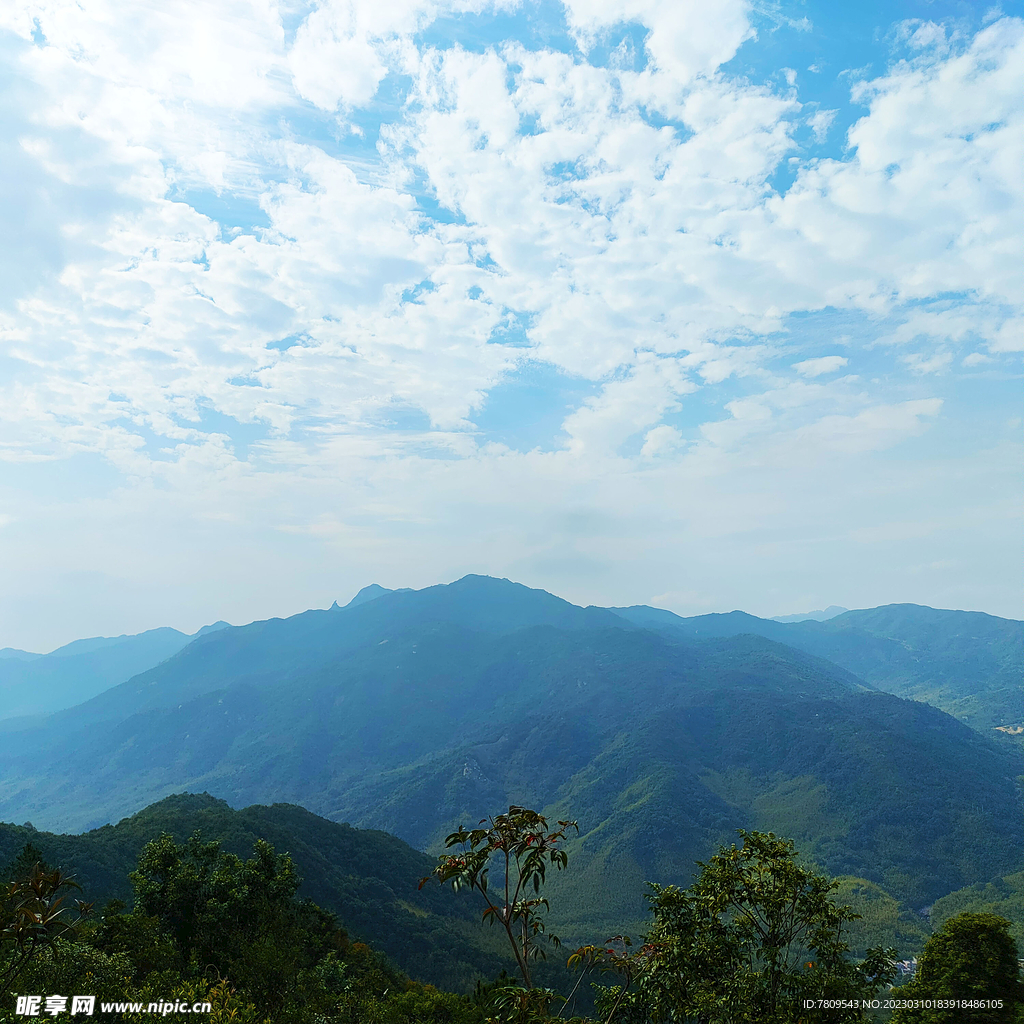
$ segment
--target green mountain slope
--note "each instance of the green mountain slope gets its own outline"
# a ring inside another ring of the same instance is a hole
[[[12,860],[30,841],[51,865],[73,872],[86,897],[101,903],[110,898],[132,901],[128,878],[145,843],[167,831],[180,842],[199,829],[206,839],[222,839],[224,849],[243,857],[251,856],[254,840],[267,839],[279,853],[291,854],[304,881],[299,894],[334,912],[350,935],[386,953],[393,962],[411,976],[452,989],[469,989],[478,977],[492,978],[504,965],[491,936],[482,930],[473,901],[433,886],[418,889],[418,880],[430,872],[434,860],[394,837],[378,831],[359,830],[320,818],[298,806],[253,806],[237,811],[206,794],[171,796],[122,821],[79,835],[58,835],[0,823],[0,867]]]
[[[828,641],[820,642],[814,653],[833,660],[880,687],[901,695],[931,703],[981,729],[1024,724],[1024,623],[975,612],[939,610],[910,605],[893,605],[874,609],[849,612],[825,623]],[[866,636],[874,640],[873,645],[865,642]]]
[[[126,699],[121,716],[97,725],[88,714],[101,700],[84,705],[80,722],[73,711],[52,716],[46,727],[8,733],[0,753],[0,815],[61,829],[91,827],[119,817],[179,789],[210,790],[240,805],[259,800],[297,802],[334,819],[369,820],[419,844],[428,837],[383,819],[379,791],[358,806],[351,794],[381,773],[399,770],[450,749],[462,738],[506,726],[545,709],[557,713],[579,706],[580,738],[561,770],[577,770],[596,752],[604,735],[653,712],[677,692],[699,691],[720,681],[782,692],[838,692],[861,685],[849,673],[753,637],[691,649],[639,630],[564,630],[538,626],[501,637],[435,621],[405,627],[378,621],[363,645],[337,655],[328,647],[325,663],[316,666],[312,644],[304,648],[305,673],[248,675],[243,668],[253,653],[238,653],[238,630],[224,637],[215,665],[235,654],[237,682],[220,677],[221,688],[192,697],[196,684],[212,685],[213,672],[196,655],[219,636],[203,638],[176,658],[110,692],[126,695],[135,687],[152,706],[133,714]],[[546,773],[534,765],[530,774],[557,778],[559,769]],[[174,677],[175,666],[190,670]]]
[[[986,863],[1020,864],[1020,796],[1011,773],[1020,765],[939,711],[887,695],[860,692],[832,698],[794,697],[724,689],[668,704],[642,722],[607,738],[598,753],[554,791],[529,792],[556,814],[578,817],[583,826],[573,873],[557,881],[553,890],[566,889],[567,906],[587,909],[561,925],[566,932],[641,927],[645,914],[640,897],[643,881],[688,882],[694,862],[719,843],[731,841],[736,827],[757,828],[793,837],[802,853],[834,874],[859,876],[880,885],[913,909],[957,887],[959,878],[981,877]],[[515,748],[497,751],[486,744],[465,748],[428,784],[422,774],[403,790],[395,777],[387,780],[389,820],[401,821],[417,800],[473,806],[495,799],[502,780],[511,792],[524,763],[556,762],[560,738],[577,739],[572,713],[537,725]],[[601,893],[599,908],[585,894]]]

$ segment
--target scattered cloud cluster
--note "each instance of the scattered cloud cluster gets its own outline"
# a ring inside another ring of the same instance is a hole
[[[1024,20],[1000,14],[972,27],[940,19],[890,25],[879,72],[846,75],[852,127],[839,139],[836,110],[801,95],[805,76],[785,66],[764,82],[730,69],[770,31],[813,32],[807,19],[763,26],[746,0],[702,4],[643,0],[450,0],[170,3],[127,9],[108,0],[32,0],[0,12],[4,186],[0,345],[0,521],[26,554],[6,556],[13,579],[44,563],[51,590],[63,573],[99,574],[110,593],[172,574],[156,544],[212,574],[207,549],[229,530],[277,558],[298,543],[304,567],[285,588],[276,569],[263,590],[305,604],[378,571],[401,585],[477,570],[519,575],[572,596],[614,600],[704,592],[692,605],[727,600],[700,552],[728,524],[733,572],[769,613],[878,596],[863,576],[840,592],[811,559],[780,592],[740,567],[761,554],[782,563],[808,540],[804,509],[844,507],[834,545],[866,510],[840,496],[913,450],[923,504],[1000,452],[1007,426],[989,424],[944,476],[924,467],[976,401],[979,373],[999,392],[1024,348],[1024,288],[1019,270],[1024,229]],[[982,602],[1009,611],[1008,584],[999,571],[977,587],[957,560],[951,570],[928,570],[911,597]],[[979,527],[964,508],[920,551]],[[742,493],[767,465],[780,471],[753,502]],[[685,587],[670,579],[693,571],[703,582]],[[994,529],[995,547],[1013,534],[1007,524]],[[209,604],[177,596],[196,615]]]

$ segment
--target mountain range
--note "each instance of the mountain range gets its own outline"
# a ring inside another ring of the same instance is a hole
[[[1024,868],[1024,746],[994,726],[1021,723],[1022,622],[903,604],[787,624],[734,613],[683,618],[652,607],[583,608],[509,581],[471,575],[453,584],[409,592],[368,587],[346,606],[228,628],[197,637],[170,657],[83,703],[44,717],[0,722],[0,816],[62,831],[96,828],[176,792],[205,790],[235,806],[274,802],[297,804],[328,819],[386,831],[422,850],[436,852],[450,829],[517,802],[580,821],[581,836],[570,847],[573,869],[552,880],[554,914],[563,934],[589,940],[644,927],[644,881],[688,883],[696,862],[745,826],[792,836],[805,856],[862,892],[880,893],[914,913],[953,892]]]

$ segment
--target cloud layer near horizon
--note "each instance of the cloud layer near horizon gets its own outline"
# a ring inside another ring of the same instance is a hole
[[[814,29],[765,18],[741,0],[704,5],[637,0],[536,5],[476,2],[168,3],[131,7],[95,0],[7,7],[0,44],[11,73],[4,83],[5,267],[0,283],[0,526],[11,642],[25,647],[43,608],[59,609],[38,642],[124,627],[298,610],[369,582],[416,586],[478,570],[513,576],[583,601],[660,601],[684,612],[738,605],[766,613],[906,599],[1020,614],[1006,551],[1020,547],[1012,393],[1023,347],[1024,21],[998,12],[974,25],[939,19],[891,25],[873,70],[830,69],[846,94],[843,109],[813,99],[816,72],[780,66],[759,81],[736,65],[774,34]]]

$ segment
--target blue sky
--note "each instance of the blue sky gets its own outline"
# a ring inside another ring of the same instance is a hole
[[[658,0],[305,2],[36,0],[0,12],[0,234],[0,645],[45,650],[79,636],[269,617],[345,599],[366,583],[418,587],[476,572],[506,576],[586,604],[655,603],[686,614],[740,607],[762,615],[908,601],[1021,617],[1021,352],[1024,348],[1024,6],[914,1],[858,4]]]

